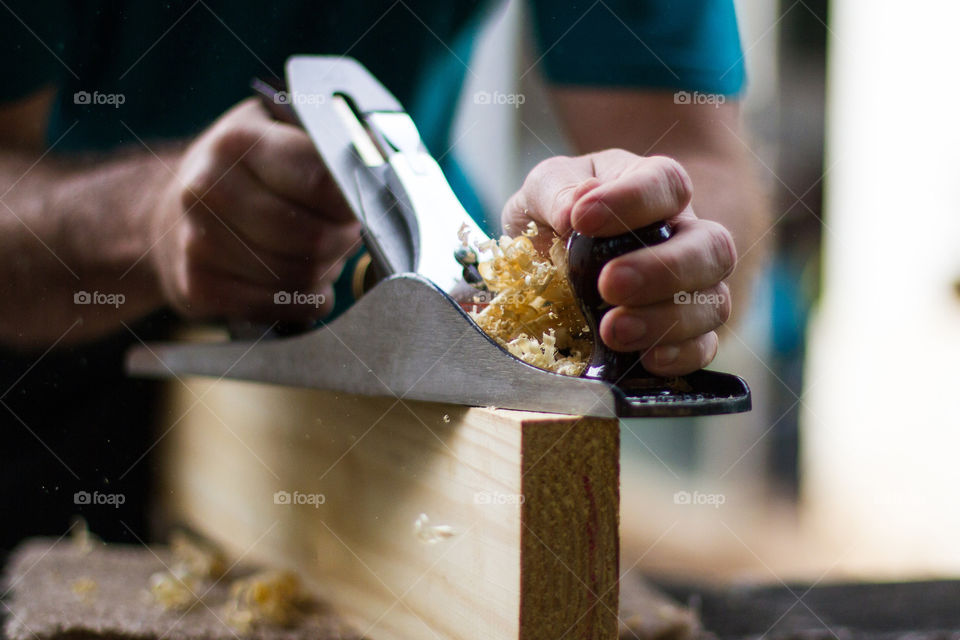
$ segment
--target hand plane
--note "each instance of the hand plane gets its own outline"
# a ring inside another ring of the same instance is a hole
[[[638,354],[621,354],[606,349],[598,339],[590,365],[579,378],[537,369],[512,355],[481,330],[461,305],[477,294],[477,270],[461,249],[465,233],[473,241],[490,240],[458,201],[435,159],[427,152],[414,123],[393,95],[354,59],[330,56],[293,56],[286,62],[287,102],[314,143],[344,199],[362,224],[364,240],[379,281],[337,319],[299,334],[258,340],[144,345],[131,349],[126,360],[129,373],[147,376],[212,376],[396,398],[604,417],[683,416],[742,412],[751,409],[749,386],[737,376],[704,370],[679,378],[661,379],[643,371]],[[568,241],[571,280],[594,336],[605,308],[595,288],[600,267],[616,255],[669,239],[669,224],[660,223],[613,238],[590,238],[574,234]]]

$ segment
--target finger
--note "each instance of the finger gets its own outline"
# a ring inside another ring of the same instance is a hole
[[[281,197],[268,190],[246,168],[238,167],[225,174],[201,199],[202,203],[228,224],[252,246],[295,259],[314,258],[321,260],[339,257],[359,240],[359,223],[355,221],[347,223],[327,221],[301,205]]]
[[[278,195],[294,201],[312,210],[319,210],[334,220],[347,221],[354,217],[306,133],[298,127],[271,119],[255,98],[239,104],[226,114],[213,132],[212,152],[227,169],[241,163]]]
[[[189,261],[253,284],[268,286],[276,290],[286,289],[311,290],[334,281],[339,275],[347,252],[341,257],[325,260],[308,257],[292,258],[286,255],[277,254],[258,246],[241,236],[222,219],[202,214],[191,214],[193,227],[185,250]]]
[[[574,157],[557,156],[542,161],[529,173],[522,187],[507,203],[502,214],[503,226],[511,233],[521,233],[530,220],[562,237],[571,231],[570,216],[574,203],[585,193],[599,184],[593,173],[593,168],[588,156]]]
[[[242,160],[264,184],[278,195],[298,203],[313,210],[322,211],[324,216],[330,220],[343,222],[355,220],[333,179],[306,133],[302,129],[283,123],[272,123]]]
[[[718,338],[716,332],[710,332],[692,339],[677,343],[661,345],[653,348],[642,356],[641,362],[645,369],[653,374],[668,377],[688,374],[703,368],[709,364],[715,357],[718,349]]]
[[[206,269],[194,273],[191,283],[191,307],[202,308],[205,315],[221,315],[225,317],[267,322],[278,321],[310,321],[321,317],[331,310],[334,302],[332,286],[322,287],[314,292],[306,292],[295,298],[278,298],[275,288],[255,284],[213,269]]]
[[[729,290],[726,284],[722,283],[707,292],[702,292],[692,303],[678,302],[665,302],[638,308],[618,306],[606,313],[600,325],[600,338],[611,349],[628,352],[644,350],[658,343],[676,343],[691,339],[717,329],[729,319],[731,308]]]
[[[693,292],[710,289],[732,272],[736,262],[736,252],[732,236],[723,226],[711,221],[683,217],[675,220],[673,236],[664,243],[622,255],[608,262],[602,270],[598,282],[599,294],[610,304],[637,307],[673,299],[676,292]]]
[[[633,159],[628,167],[609,181],[604,175],[605,167],[598,164],[598,175],[604,182],[580,197],[572,208],[571,217],[572,227],[578,232],[592,236],[615,236],[675,216],[688,206],[692,197],[692,182],[683,167],[677,161],[660,156]],[[602,154],[597,154],[597,163],[605,162]]]

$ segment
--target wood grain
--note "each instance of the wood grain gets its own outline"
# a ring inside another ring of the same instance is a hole
[[[166,495],[173,514],[226,546],[234,555],[298,569],[317,592],[368,637],[378,640],[421,638],[550,639],[615,639],[618,601],[619,433],[617,420],[464,407],[224,381],[192,380],[173,405],[179,418],[166,438]]]

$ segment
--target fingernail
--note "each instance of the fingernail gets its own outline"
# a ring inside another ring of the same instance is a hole
[[[634,316],[625,315],[616,319],[613,327],[615,339],[622,345],[630,345],[640,340],[646,332],[646,325],[644,321]]]
[[[680,349],[674,345],[665,345],[656,348],[654,351],[654,358],[657,365],[669,365],[678,359]]]

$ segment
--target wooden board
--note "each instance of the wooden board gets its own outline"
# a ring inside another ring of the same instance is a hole
[[[167,457],[165,494],[174,515],[225,545],[236,556],[295,568],[365,636],[378,640],[425,638],[544,639],[604,639],[617,637],[619,478],[619,433],[617,420],[477,408],[355,396],[238,382],[197,380],[179,393],[173,416],[180,417],[164,440]]]

